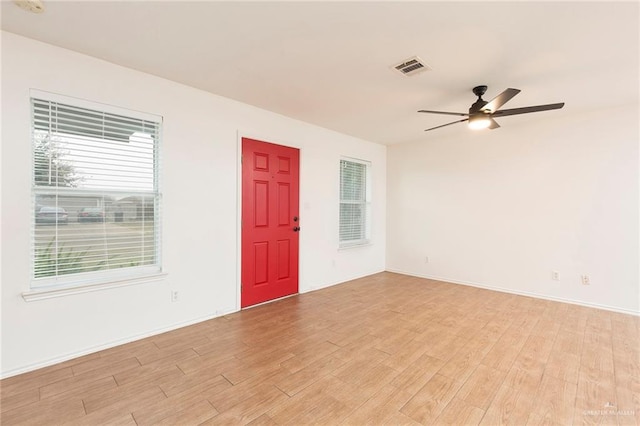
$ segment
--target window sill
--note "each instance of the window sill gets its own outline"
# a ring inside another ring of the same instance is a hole
[[[372,242],[369,240],[361,240],[361,241],[349,243],[344,243],[340,245],[338,249],[341,250],[356,248],[361,247],[371,246]]]
[[[70,287],[46,288],[24,292],[21,294],[24,300],[28,302],[53,298],[104,290],[122,287],[159,281],[163,280],[168,275],[165,273],[157,273],[138,277],[109,281],[110,282],[97,283]]]

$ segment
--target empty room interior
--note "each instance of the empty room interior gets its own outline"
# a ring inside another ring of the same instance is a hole
[[[212,424],[293,425],[434,425],[640,424],[640,4],[636,2],[397,2],[89,1],[1,1],[1,241],[0,422],[4,425],[208,425]]]

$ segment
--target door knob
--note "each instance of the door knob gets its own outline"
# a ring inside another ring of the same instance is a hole
[[[293,228],[293,231],[296,232],[300,231],[300,227],[297,226]]]

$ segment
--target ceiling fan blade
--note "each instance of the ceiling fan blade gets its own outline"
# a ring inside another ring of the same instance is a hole
[[[465,116],[469,116],[469,114],[467,113],[446,112],[441,111],[421,110],[420,110],[417,112],[424,113],[444,114],[447,115]]]
[[[556,104],[551,104],[534,106],[501,110],[492,113],[492,116],[499,117],[521,114],[536,112],[558,109],[562,108],[564,105],[564,103],[554,103]]]
[[[519,93],[520,93],[520,89],[508,88],[494,98],[481,108],[482,111],[488,111],[495,112],[503,105]]]
[[[490,123],[488,127],[490,129],[495,129],[500,127],[500,125],[492,118],[488,118],[490,119]]]
[[[454,124],[455,124],[467,121],[470,119],[466,118],[464,119],[452,122],[442,125],[434,127],[427,129],[425,129],[425,131],[429,131],[444,127]]]

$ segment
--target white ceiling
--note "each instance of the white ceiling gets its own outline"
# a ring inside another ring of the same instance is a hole
[[[418,108],[465,112],[475,99],[470,88],[483,83],[490,87],[485,97],[487,101],[509,86],[523,90],[503,108],[561,102],[567,102],[563,110],[499,118],[501,126],[534,126],[537,121],[579,112],[639,103],[639,2],[582,2],[293,2],[77,1],[44,1],[46,12],[38,15],[23,11],[12,2],[2,0],[2,29],[175,81],[320,126],[382,144],[424,140],[442,135],[470,131],[462,124],[426,133],[422,130],[454,120],[451,116],[418,114]],[[403,76],[391,67],[416,54],[434,69],[411,77]]]

